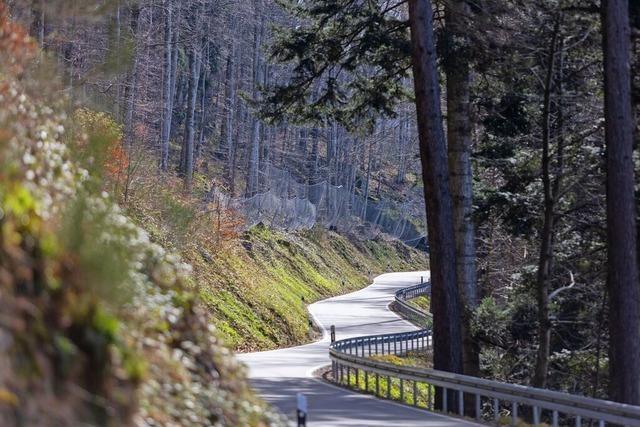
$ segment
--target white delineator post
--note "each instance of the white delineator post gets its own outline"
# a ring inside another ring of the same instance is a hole
[[[306,427],[307,409],[307,401],[305,396],[301,393],[297,393],[296,397],[297,399],[297,415],[298,427]]]

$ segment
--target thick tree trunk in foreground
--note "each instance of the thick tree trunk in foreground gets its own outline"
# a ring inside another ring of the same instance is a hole
[[[464,21],[470,14],[466,0],[453,0],[446,5],[446,32],[447,54],[444,62],[447,88],[447,132],[450,185],[453,202],[453,217],[456,251],[456,273],[457,285],[461,300],[463,352],[463,365],[465,375],[479,376],[479,347],[471,332],[471,319],[477,304],[477,284],[476,277],[474,229],[472,218],[473,204],[473,189],[471,159],[471,144],[470,77],[468,55],[466,48],[465,25]]]
[[[607,180],[606,184],[607,198],[607,230],[608,264],[607,285],[609,290],[610,336],[609,354],[610,362],[610,398],[616,401],[640,405],[640,289],[638,281],[638,272],[636,238],[636,218],[634,193],[633,136],[633,118],[631,104],[630,69],[630,36],[628,2],[624,0],[604,0],[602,4],[602,19],[605,85],[605,136],[607,151]]]
[[[440,106],[440,94],[437,70],[432,17],[432,8],[430,0],[409,0],[409,18],[411,33],[413,69],[417,112],[418,130],[426,203],[432,288],[432,307],[434,322],[433,340],[435,369],[458,373],[462,373],[462,347],[459,300],[456,282],[456,260],[453,219],[452,212],[453,208],[449,186],[449,175],[446,146]]]

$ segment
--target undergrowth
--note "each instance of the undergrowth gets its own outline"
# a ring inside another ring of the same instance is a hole
[[[5,426],[138,426],[181,425],[200,426],[231,425],[254,426],[281,425],[281,419],[253,395],[244,376],[244,370],[224,344],[194,289],[190,266],[179,257],[152,240],[146,231],[132,222],[110,194],[130,164],[123,151],[121,129],[108,115],[83,109],[66,115],[64,102],[49,102],[43,95],[51,87],[43,82],[42,90],[25,90],[23,74],[29,72],[35,47],[24,30],[11,22],[0,0],[0,425]],[[36,89],[38,81],[30,78],[30,88]]]

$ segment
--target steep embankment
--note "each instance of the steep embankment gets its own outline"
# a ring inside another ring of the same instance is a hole
[[[191,259],[203,299],[214,315],[217,327],[230,345],[241,350],[255,350],[294,345],[310,339],[310,330],[306,305],[320,299],[358,289],[369,283],[371,275],[390,270],[400,271],[424,268],[426,264],[424,255],[399,243],[380,240],[362,242],[333,232],[321,230],[287,234],[274,231],[258,226],[243,235],[239,243],[210,261],[203,259]]]
[[[364,241],[322,229],[290,233],[272,230],[259,225],[216,248],[208,245],[206,239],[177,248],[185,260],[193,266],[193,282],[206,306],[210,310],[214,325],[228,345],[240,351],[261,350],[298,344],[309,340],[313,332],[310,326],[306,305],[320,299],[358,289],[368,284],[371,276],[383,272],[421,269],[427,265],[425,255],[398,242],[381,239]],[[176,229],[149,210],[145,211],[138,208],[134,215],[139,223],[148,230],[155,240],[169,244]]]

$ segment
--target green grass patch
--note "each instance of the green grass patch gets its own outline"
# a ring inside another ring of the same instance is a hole
[[[312,302],[359,289],[370,283],[372,277],[383,272],[422,269],[427,267],[426,255],[396,242],[378,241],[359,242],[336,233],[318,229],[295,233],[282,233],[258,225],[242,235],[240,242],[206,260],[196,252],[186,257],[193,266],[199,291],[213,315],[212,321],[218,328],[227,342],[238,350],[262,350],[294,345],[310,341],[313,335],[306,306]]]
[[[342,380],[341,384],[355,390],[376,395],[383,398],[425,409],[433,409],[435,394],[435,387],[425,383],[414,383],[413,381],[403,380],[396,378],[373,374],[368,374],[359,369],[357,373],[351,368],[347,374],[347,368],[343,368]]]
[[[423,295],[409,300],[409,303],[419,308],[428,312],[430,308],[430,300],[429,296]]]

